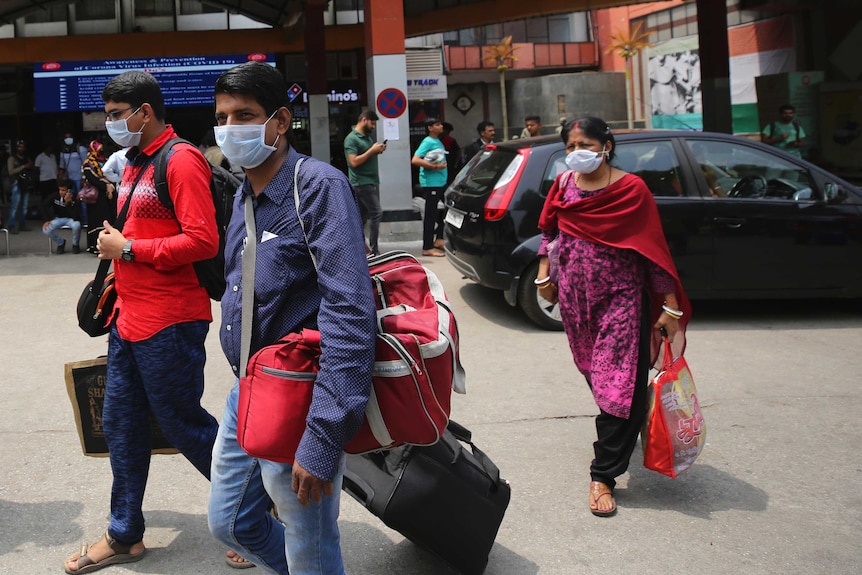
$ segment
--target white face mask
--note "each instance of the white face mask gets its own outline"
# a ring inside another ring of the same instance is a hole
[[[108,133],[112,140],[118,145],[122,147],[136,146],[140,143],[143,125],[140,132],[130,132],[127,123],[128,118],[120,120],[112,121],[106,121],[105,126]],[[129,117],[133,116],[141,109],[139,106]]]
[[[596,171],[601,165],[605,156],[609,152],[605,151],[597,153],[590,150],[576,150],[567,155],[565,162],[570,169],[581,174],[589,174]]]
[[[230,125],[214,126],[214,132],[216,143],[230,163],[249,169],[259,166],[277,149],[276,145],[280,137],[278,135],[272,145],[267,145],[265,141],[266,125],[278,111],[277,109],[263,124]]]
[[[65,138],[64,140],[64,144],[68,146],[71,146],[73,143],[73,139],[71,138]]]

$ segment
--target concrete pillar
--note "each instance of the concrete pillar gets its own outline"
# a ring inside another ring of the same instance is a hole
[[[727,29],[727,9],[724,1],[706,0],[697,0],[697,12],[699,51],[701,71],[703,110],[703,131],[733,133],[729,73],[729,45]]]
[[[304,37],[308,90],[309,122],[311,145],[311,155],[316,159],[329,163],[331,158],[330,148],[329,107],[327,93],[325,31],[324,16],[325,4],[310,2],[305,7],[305,15],[306,19]]]
[[[378,159],[381,205],[384,211],[405,210],[412,209],[411,155],[409,133],[409,118],[407,110],[407,88],[403,0],[366,0],[364,4],[364,21],[366,52],[367,88],[369,107],[375,109],[379,117],[376,130],[377,142],[388,138],[387,149]],[[392,99],[381,100],[385,108],[378,107],[378,97],[384,92],[394,94],[393,89],[404,95],[403,112],[395,117],[386,117],[393,114]]]

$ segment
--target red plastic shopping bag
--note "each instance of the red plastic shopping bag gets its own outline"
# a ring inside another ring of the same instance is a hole
[[[661,371],[649,383],[648,411],[641,434],[645,467],[674,478],[688,468],[697,458],[705,445],[706,431],[704,419],[699,405],[695,385],[686,361],[682,356],[675,359],[667,338],[664,338],[664,358]]]

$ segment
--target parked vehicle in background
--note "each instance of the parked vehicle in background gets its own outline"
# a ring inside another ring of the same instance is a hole
[[[755,141],[730,135],[704,132],[635,130],[615,132],[617,147],[613,166],[642,177],[656,198],[668,244],[690,299],[862,297],[862,190],[812,164]],[[537,226],[543,203],[557,175],[566,170],[564,145],[558,136],[543,136],[490,145],[467,163],[446,191],[445,252],[449,262],[472,281],[502,291],[508,304],[521,307],[530,319],[545,329],[562,329],[558,307],[539,297],[535,284],[541,235]]]

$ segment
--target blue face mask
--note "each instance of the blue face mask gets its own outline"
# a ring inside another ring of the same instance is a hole
[[[136,146],[140,143],[143,125],[140,132],[130,132],[127,123],[128,118],[114,121],[106,121],[105,126],[108,133],[112,140],[118,145],[122,147]],[[141,108],[139,107],[128,117],[130,118],[139,112]]]
[[[216,143],[230,163],[249,169],[259,166],[277,149],[278,135],[272,145],[265,144],[266,123],[279,111],[277,110],[262,124],[226,125],[213,127]]]

